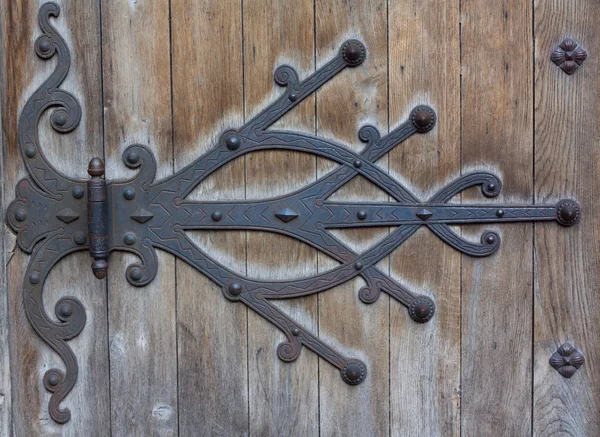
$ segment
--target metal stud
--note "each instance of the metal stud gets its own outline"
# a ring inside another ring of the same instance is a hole
[[[41,53],[47,53],[49,52],[51,47],[50,42],[46,39],[44,39],[40,41],[39,40],[38,47]]]
[[[36,151],[35,147],[31,146],[30,146],[25,149],[25,153],[28,158],[32,158],[35,157],[36,153]]]
[[[136,193],[134,188],[130,187],[127,187],[123,192],[123,197],[127,200],[131,200],[135,198]]]
[[[362,42],[352,39],[354,40],[349,40],[344,43],[341,49],[342,56],[344,60],[349,67],[355,67],[361,64],[365,60],[366,56],[366,48]]]
[[[87,236],[84,232],[80,231],[76,231],[73,235],[73,240],[77,245],[81,245],[85,244],[87,240]]]
[[[228,132],[223,135],[223,140],[225,145],[229,150],[234,151],[238,149],[241,145],[241,138],[237,133],[233,132]]]
[[[58,308],[58,311],[62,317],[67,317],[71,316],[73,312],[73,308],[71,304],[68,302],[61,302]]]
[[[48,385],[55,387],[58,385],[60,379],[58,375],[54,372],[53,372],[48,375],[47,380]]]
[[[54,114],[53,119],[54,124],[61,127],[65,125],[67,121],[67,119],[66,114],[62,111],[58,111],[58,112]]]
[[[240,295],[242,291],[242,285],[236,282],[234,282],[229,285],[228,289],[230,293],[231,294],[235,296]]]
[[[79,199],[83,198],[85,191],[81,186],[75,186],[72,190],[72,194],[74,198]]]
[[[142,279],[143,275],[143,271],[139,267],[135,267],[130,270],[130,275],[129,275],[132,280],[136,282]]]
[[[32,284],[37,284],[39,283],[41,278],[39,272],[32,272],[29,277],[29,282]]]
[[[23,209],[21,208],[17,210],[14,215],[15,215],[15,219],[20,222],[23,222],[27,217],[27,212]]]
[[[126,161],[131,165],[136,165],[139,163],[140,157],[138,153],[134,150],[130,150],[126,155]]]
[[[125,244],[130,245],[132,245],[136,243],[136,236],[134,233],[130,232],[129,232],[125,234],[123,239]]]

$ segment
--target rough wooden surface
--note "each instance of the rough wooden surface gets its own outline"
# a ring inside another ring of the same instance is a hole
[[[277,359],[276,348],[285,338],[279,331],[250,310],[248,322],[248,357],[250,434],[264,436],[295,435],[318,435],[318,358],[305,348],[297,360],[289,365]],[[272,81],[276,66],[287,63],[295,67],[303,79],[314,70],[314,6],[312,0],[287,1],[244,1],[244,76],[246,119],[254,115],[283,91]],[[262,199],[294,191],[315,179],[315,157],[297,152],[263,152],[246,156],[246,198],[251,199]],[[269,279],[280,279],[308,276],[316,273],[317,263],[316,251],[303,244],[285,237],[261,232],[247,232],[247,272],[250,277]],[[317,317],[317,297],[313,296],[293,302],[277,302],[278,306],[311,331],[318,332]],[[314,97],[310,96],[275,126],[314,133],[315,125]]]
[[[554,1],[535,1],[535,191],[537,203],[554,202],[561,198],[575,198],[582,204],[582,222],[568,231],[545,224],[535,226],[535,301],[533,431],[536,436],[600,436],[600,343],[598,337],[600,318],[600,252],[598,248],[600,237],[600,208],[598,202],[600,187],[600,109],[598,104],[600,95],[600,81],[598,76],[600,40],[598,33],[600,14],[597,3],[582,0],[577,5]],[[580,43],[588,51],[588,58],[572,76],[567,75],[550,61],[549,55],[567,35]],[[548,364],[548,359],[560,345],[568,341],[585,355],[586,363],[571,379],[565,379]]]
[[[342,383],[339,370],[320,360],[320,422],[322,435],[381,435],[389,433],[389,298],[383,294],[376,303],[367,306],[358,299],[358,291],[365,283],[358,278],[319,295],[319,329],[321,337],[337,347],[347,356],[363,360],[368,368],[368,377],[360,386],[349,386]],[[365,147],[358,139],[357,133],[361,126],[368,123],[376,126],[383,132],[387,132],[387,21],[385,1],[352,1],[317,2],[316,20],[317,66],[322,65],[338,52],[340,46],[347,38],[357,38],[364,42],[368,50],[365,62],[358,68],[345,70],[317,93],[317,135],[327,138],[337,138],[356,151]],[[368,182],[356,178],[334,195],[336,199],[387,200],[387,196]],[[387,234],[387,229],[339,231],[336,235],[356,250],[363,250]],[[324,271],[338,264],[320,255],[319,270]],[[332,169],[331,163],[320,160],[318,168],[321,176]],[[386,258],[378,264],[385,272],[389,271],[389,262]],[[386,169],[388,161],[384,157],[380,164]]]
[[[247,311],[243,304],[230,302],[224,298],[220,287],[183,262],[177,260],[178,363],[179,377],[180,435],[233,436],[248,435],[247,334]],[[175,168],[180,169],[215,145],[222,131],[243,125],[242,19],[240,2],[216,0],[192,3],[179,0],[172,2],[173,80],[173,97]],[[237,271],[245,272],[246,267],[244,232],[190,232],[199,245],[225,265]],[[217,172],[202,183],[188,199],[205,200],[244,199],[244,160],[236,160]]]
[[[62,363],[49,347],[38,338],[29,324],[23,309],[22,286],[23,274],[28,258],[15,245],[15,239],[11,234],[5,242],[8,253],[7,277],[8,309],[10,316],[10,344],[13,403],[13,431],[15,436],[50,435],[60,434],[68,436],[99,435],[110,426],[108,379],[108,366],[105,285],[94,279],[89,268],[89,255],[82,253],[70,256],[56,265],[45,284],[44,293],[46,311],[54,318],[54,304],[60,297],[73,296],[81,300],[87,312],[86,330],[69,344],[80,359],[77,385],[62,406],[70,409],[73,416],[79,418],[61,427],[51,420],[47,411],[49,396],[42,383],[42,377],[46,370],[57,366],[62,369]],[[72,59],[71,72],[61,87],[76,95],[85,111],[80,126],[72,134],[60,135],[52,130],[45,116],[40,123],[40,144],[51,163],[62,172],[78,177],[86,177],[87,164],[92,155],[102,154],[102,112],[100,64],[99,4],[91,1],[59,2],[62,8],[61,16],[53,22],[71,49]],[[17,132],[18,114],[31,94],[53,71],[54,63],[41,60],[35,55],[33,44],[39,33],[37,22],[38,7],[42,2],[2,2],[5,93],[2,107],[11,109],[3,112],[3,129],[5,136],[5,166],[3,177],[7,198],[13,200],[15,183],[26,174],[17,146]]]
[[[157,154],[159,178],[173,173],[213,146],[223,130],[240,126],[283,92],[273,82],[274,68],[285,63],[296,67],[303,79],[332,57],[345,39],[357,37],[369,48],[366,62],[355,70],[349,68],[287,115],[277,126],[337,139],[357,151],[365,146],[356,139],[359,127],[373,123],[383,134],[405,120],[415,104],[430,104],[440,117],[434,131],[412,137],[378,162],[423,199],[460,174],[483,168],[499,174],[504,184],[502,196],[489,201],[473,189],[456,201],[531,203],[552,203],[562,198],[578,198],[584,216],[579,226],[566,230],[554,224],[462,227],[461,234],[477,239],[484,228],[498,231],[503,239],[499,253],[484,259],[464,258],[423,228],[378,266],[413,290],[432,297],[438,306],[435,318],[425,326],[412,322],[403,306],[384,295],[371,306],[359,301],[360,278],[321,294],[276,305],[338,349],[367,363],[370,375],[356,388],[344,384],[338,371],[305,348],[296,363],[279,362],[275,350],[285,336],[241,303],[226,301],[218,286],[184,263],[159,251],[159,274],[152,284],[140,289],[128,285],[123,274],[135,256],[111,254],[108,282],[94,280],[87,253],[76,254],[55,267],[44,290],[47,310],[61,297],[70,294],[84,301],[88,318],[84,332],[70,343],[79,359],[80,373],[76,388],[63,403],[74,415],[68,425],[55,425],[46,412],[49,396],[40,381],[44,371],[60,362],[29,326],[22,305],[22,275],[28,259],[1,224],[0,291],[0,436],[81,435],[361,436],[600,435],[599,317],[599,262],[600,123],[598,66],[600,13],[592,0],[483,1],[313,0],[130,0],[61,1],[62,15],[54,22],[72,48],[73,64],[63,88],[77,95],[85,114],[77,131],[63,136],[51,131],[46,117],[40,127],[42,147],[53,164],[70,175],[86,178],[87,163],[92,156],[106,156],[108,179],[132,177],[121,161],[121,152],[133,142],[147,145]],[[26,174],[17,147],[17,119],[26,100],[53,70],[53,62],[40,61],[33,52],[40,1],[6,1],[1,3],[0,106],[3,110],[0,165],[2,215],[14,194],[14,185]],[[238,159],[208,178],[188,197],[196,200],[261,199],[296,190],[334,167],[327,161],[295,152],[261,152]],[[311,275],[336,265],[327,257],[291,239],[265,232],[189,232],[199,245],[226,266],[256,278],[282,279]],[[589,59],[570,77],[549,61],[550,51],[568,35],[588,49]],[[570,379],[565,379],[547,364],[549,356],[566,340],[583,352],[587,363]],[[387,196],[359,177],[335,195],[338,199],[388,200]],[[352,247],[364,249],[389,232],[388,228],[335,232]]]
[[[391,255],[393,275],[416,292],[428,295],[436,302],[436,316],[425,325],[417,324],[409,317],[405,307],[391,302],[390,367],[391,395],[391,436],[447,436],[460,435],[460,254],[425,229],[421,230]],[[459,20],[458,1],[436,2],[425,8],[420,1],[391,1],[389,9],[389,56],[390,128],[407,118],[410,110],[417,104],[428,104],[436,110],[438,121],[434,130],[423,135],[417,134],[390,153],[390,172],[403,178],[419,198],[426,200],[445,184],[460,175],[460,75]]]
[[[9,341],[9,328],[8,295],[0,292],[0,437],[10,437],[12,425],[11,404],[11,387]],[[12,248],[9,248],[9,231],[4,220],[1,220],[0,227],[0,290],[7,290],[6,265]],[[6,193],[6,187],[4,181],[5,162],[4,155],[5,133],[3,127],[0,131],[0,211],[4,214],[6,199],[11,197],[11,193]],[[4,47],[0,43],[0,114],[4,114],[3,110],[6,80],[5,73]],[[3,35],[3,20],[0,20],[0,36]]]
[[[135,256],[118,253],[111,256],[108,281],[112,436],[150,435],[176,435],[178,431],[176,308],[174,257],[158,251],[159,268],[157,276],[152,283],[142,289],[131,286],[125,280],[125,267],[136,260]],[[103,0],[102,5],[103,62],[105,133],[107,178],[124,178],[133,176],[133,172],[126,169],[121,158],[123,150],[129,145],[137,143],[148,146],[155,154],[158,164],[157,179],[173,173],[171,98],[169,2],[165,0],[142,2],[126,2],[115,0]]]
[[[520,223],[497,226],[463,227],[463,234],[478,238],[483,229],[497,229],[501,238],[501,248],[493,256],[481,259],[462,256],[462,399],[461,418],[463,435],[526,435],[531,431],[532,373],[532,225]],[[497,173],[503,181],[503,191],[494,201],[509,201],[515,203],[528,203],[532,202],[533,115],[532,4],[518,0],[491,2],[476,0],[463,0],[461,5],[462,53],[462,172],[488,165],[489,170]],[[463,200],[485,202],[480,191],[463,195]]]

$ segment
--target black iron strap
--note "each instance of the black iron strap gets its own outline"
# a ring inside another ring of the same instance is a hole
[[[288,339],[277,347],[277,356],[288,363],[297,359],[304,345],[339,369],[346,384],[361,384],[368,372],[364,362],[343,355],[279,310],[271,301],[320,293],[359,276],[367,283],[358,294],[363,303],[373,303],[383,291],[408,308],[409,316],[418,323],[428,322],[434,315],[435,305],[430,297],[413,293],[376,267],[376,263],[396,249],[422,226],[429,228],[437,237],[464,254],[481,257],[498,251],[501,236],[491,231],[484,232],[479,242],[468,241],[452,230],[449,225],[468,223],[495,223],[525,221],[556,221],[565,227],[577,223],[581,215],[575,200],[564,200],[555,205],[464,205],[447,202],[467,188],[480,185],[484,197],[497,197],[503,187],[498,177],[486,171],[473,172],[458,177],[424,202],[374,163],[411,135],[428,133],[436,124],[435,110],[423,105],[413,109],[408,120],[383,137],[374,126],[363,126],[357,134],[365,146],[360,154],[332,141],[301,133],[266,129],[317,89],[345,69],[359,66],[366,57],[366,47],[358,40],[347,40],[334,58],[303,81],[290,65],[276,68],[274,81],[285,89],[280,97],[245,125],[224,132],[217,145],[188,166],[163,180],[155,180],[156,162],[152,152],[143,145],[131,145],[122,155],[128,167],[140,170],[133,179],[124,181],[105,181],[103,161],[95,157],[89,164],[90,180],[78,180],[58,172],[45,157],[39,144],[38,125],[45,111],[52,109],[50,123],[58,133],[72,132],[81,120],[81,108],[75,96],[59,88],[68,73],[71,58],[65,42],[48,20],[59,15],[59,7],[52,2],[42,5],[38,19],[43,33],[34,46],[41,59],[59,58],[54,72],[26,103],[19,121],[19,145],[29,176],[17,183],[15,199],[8,208],[7,219],[21,249],[31,255],[23,283],[25,313],[36,332],[64,360],[66,370],[50,369],[44,376],[45,387],[52,393],[48,412],[55,421],[63,424],[70,419],[70,411],[59,406],[77,381],[77,360],[67,342],[82,332],[86,318],[84,306],[74,297],[64,297],[54,308],[58,322],[50,318],[43,307],[42,288],[49,271],[62,258],[73,252],[88,250],[93,259],[92,268],[97,279],[106,277],[109,253],[116,250],[132,252],[141,259],[127,268],[126,279],[135,286],[144,286],[154,279],[158,268],[156,247],[176,255],[218,284],[227,300],[243,303],[281,330]],[[223,265],[195,245],[185,231],[197,229],[233,229],[269,231],[284,234],[314,247],[340,262],[335,269],[306,278],[286,281],[265,281],[246,277]],[[214,202],[191,201],[185,198],[205,178],[234,159],[250,152],[275,149],[301,151],[333,160],[340,166],[311,184],[285,196],[267,200]],[[347,228],[390,225],[396,228],[374,247],[358,254],[328,231],[333,228]],[[332,202],[327,198],[359,174],[392,196],[393,202]]]

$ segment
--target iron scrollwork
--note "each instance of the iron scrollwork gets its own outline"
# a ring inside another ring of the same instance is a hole
[[[436,115],[432,108],[418,105],[407,120],[384,136],[373,126],[363,126],[357,134],[365,146],[359,154],[335,142],[310,135],[267,128],[344,69],[358,67],[366,57],[366,47],[358,40],[347,40],[334,58],[303,81],[291,66],[280,66],[275,70],[274,81],[285,89],[281,96],[243,126],[224,132],[215,147],[172,176],[156,181],[156,161],[151,151],[143,145],[130,145],[122,155],[126,166],[140,171],[129,181],[105,181],[103,161],[96,157],[89,163],[90,180],[73,179],[57,171],[45,157],[39,144],[38,125],[45,111],[53,109],[49,122],[58,133],[73,132],[81,119],[81,108],[74,96],[59,88],[68,73],[71,58],[65,42],[50,23],[50,18],[59,16],[59,6],[48,2],[40,8],[39,23],[43,33],[35,43],[36,54],[43,59],[58,58],[56,69],[25,105],[19,121],[19,145],[29,176],[17,183],[16,198],[8,208],[7,219],[21,249],[31,255],[23,285],[25,312],[34,330],[65,362],[65,370],[49,369],[44,376],[45,388],[52,393],[48,413],[58,424],[70,420],[70,411],[59,407],[76,382],[79,367],[68,342],[82,332],[87,318],[83,304],[74,297],[64,297],[55,307],[56,321],[49,317],[43,307],[42,288],[49,271],[58,261],[72,252],[88,250],[94,260],[92,266],[95,277],[105,278],[109,253],[116,250],[132,252],[141,260],[127,267],[126,278],[133,286],[143,286],[152,281],[158,270],[156,247],[177,256],[219,285],[228,300],[245,304],[282,331],[287,339],[277,347],[278,358],[288,363],[297,359],[304,345],[337,368],[346,384],[359,385],[368,375],[365,363],[338,352],[281,311],[272,301],[310,295],[325,291],[359,276],[367,283],[358,293],[362,303],[374,303],[383,291],[406,307],[411,318],[422,324],[432,319],[436,308],[432,298],[412,292],[376,267],[376,263],[396,249],[422,226],[429,228],[437,237],[464,254],[477,257],[489,256],[499,249],[500,234],[490,231],[484,232],[479,243],[466,240],[449,226],[466,223],[492,223],[534,221],[556,221],[565,227],[579,222],[579,205],[573,200],[564,200],[555,205],[529,205],[455,204],[448,201],[469,187],[480,186],[484,196],[493,198],[501,192],[501,180],[490,172],[478,171],[460,176],[424,202],[374,163],[413,134],[424,134],[435,127]],[[243,276],[217,261],[194,244],[185,231],[204,230],[261,230],[283,234],[308,244],[340,262],[336,268],[307,278],[284,281],[263,281]],[[306,152],[333,160],[340,166],[311,184],[292,193],[272,199],[252,201],[200,202],[185,199],[211,173],[248,152],[274,149]],[[332,228],[395,226],[394,230],[375,246],[361,253],[355,252],[328,231]],[[393,202],[344,202],[327,200],[331,195],[359,174],[393,197]]]

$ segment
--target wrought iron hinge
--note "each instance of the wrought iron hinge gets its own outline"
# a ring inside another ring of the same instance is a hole
[[[271,300],[305,296],[325,291],[359,276],[367,283],[358,293],[362,303],[374,303],[383,291],[406,307],[411,318],[421,324],[433,318],[436,309],[432,298],[411,292],[375,265],[423,226],[463,254],[479,257],[491,255],[499,249],[500,235],[486,230],[478,243],[467,240],[452,230],[450,226],[465,223],[494,223],[532,221],[555,221],[566,227],[577,223],[581,215],[575,200],[564,200],[555,205],[508,205],[448,203],[453,197],[469,187],[480,186],[485,197],[496,197],[502,189],[500,178],[483,170],[459,176],[426,201],[419,198],[374,163],[413,134],[424,134],[434,128],[437,116],[432,108],[423,105],[413,109],[408,119],[383,137],[374,126],[363,126],[357,134],[366,147],[359,153],[330,140],[306,134],[267,128],[342,70],[359,66],[366,57],[366,47],[358,40],[347,40],[334,58],[303,81],[292,67],[285,65],[275,69],[275,83],[285,88],[281,96],[244,125],[224,132],[215,146],[187,167],[162,180],[155,180],[156,164],[152,151],[141,145],[128,146],[123,155],[126,166],[140,170],[132,180],[105,181],[103,161],[95,157],[89,164],[90,180],[77,180],[59,172],[48,162],[40,147],[37,129],[43,114],[53,108],[49,123],[59,133],[73,132],[81,118],[81,107],[74,96],[59,88],[70,67],[70,54],[65,42],[48,20],[59,15],[59,7],[52,2],[42,5],[38,19],[43,33],[34,46],[42,59],[59,58],[54,72],[27,102],[20,117],[18,141],[29,176],[18,183],[15,199],[8,208],[7,219],[21,249],[31,255],[23,285],[25,313],[36,332],[64,360],[66,370],[50,369],[44,376],[44,385],[52,394],[48,410],[55,422],[66,423],[71,413],[59,405],[75,385],[78,371],[77,362],[68,342],[82,331],[86,319],[84,305],[74,297],[65,297],[56,304],[57,322],[48,316],[43,306],[42,288],[49,271],[63,256],[87,249],[93,259],[92,268],[96,278],[106,277],[109,253],[117,250],[135,253],[141,260],[127,267],[126,279],[135,286],[144,286],[154,279],[158,269],[156,247],[176,255],[220,286],[226,299],[245,304],[282,331],[287,340],[277,348],[277,356],[288,363],[297,359],[304,345],[337,368],[346,384],[360,384],[368,374],[365,363],[340,353],[280,310]],[[307,278],[274,282],[246,277],[221,264],[194,244],[185,231],[197,229],[224,230],[228,229],[269,231],[284,234],[314,247],[340,262],[336,268]],[[300,151],[332,159],[340,166],[309,185],[287,195],[270,200],[206,202],[185,200],[189,193],[212,172],[248,152],[272,149]],[[393,197],[393,202],[348,202],[327,200],[331,195],[359,174]],[[330,229],[389,226],[397,227],[375,246],[359,254],[331,234]]]

